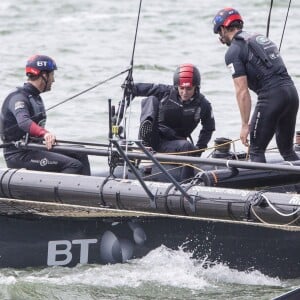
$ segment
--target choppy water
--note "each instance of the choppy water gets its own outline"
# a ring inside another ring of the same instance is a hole
[[[43,53],[54,57],[59,67],[52,92],[44,94],[45,105],[49,107],[126,69],[130,64],[139,0],[85,0],[81,1],[63,0],[0,0],[0,80],[1,84],[0,99],[4,99],[8,92],[25,80],[24,65],[27,58],[36,53]],[[223,298],[240,299],[269,299],[300,284],[300,280],[286,281],[267,277],[255,271],[248,273],[231,270],[221,264],[205,270],[200,262],[192,260],[189,255],[180,251],[169,251],[162,246],[143,259],[121,265],[105,266],[79,266],[73,269],[57,268],[18,270],[0,270],[0,299],[219,299]],[[224,63],[225,46],[221,45],[212,33],[211,21],[216,12],[225,6],[234,6],[243,14],[247,30],[265,33],[270,1],[260,0],[246,1],[196,0],[143,0],[135,54],[133,76],[135,81],[171,83],[173,72],[177,65],[184,62],[192,62],[198,66],[202,75],[202,91],[213,104],[217,128],[214,138],[223,136],[235,139],[239,136],[240,119],[234,95],[232,81]],[[105,143],[107,139],[108,111],[107,99],[111,98],[115,105],[122,98],[122,91],[120,87],[127,75],[123,75],[48,112],[48,128],[57,134],[58,139]],[[299,90],[300,64],[299,58],[300,48],[298,29],[300,25],[300,3],[293,0],[281,52]],[[283,27],[288,0],[275,0],[269,37],[279,44]],[[129,138],[137,138],[140,103],[139,99],[135,99],[131,106]],[[106,161],[102,158],[91,158],[93,165],[99,165]]]
[[[67,268],[55,267],[38,270],[3,270],[0,274],[0,299],[88,299],[137,299],[237,299],[270,299],[296,286],[299,281],[281,281],[276,278],[269,278],[258,272],[254,271],[248,273],[235,271],[221,264],[208,268],[203,268],[202,263],[191,259],[190,254],[179,250],[174,252],[162,246],[140,260],[133,260],[126,264],[122,264],[99,266],[80,266],[71,269]]]

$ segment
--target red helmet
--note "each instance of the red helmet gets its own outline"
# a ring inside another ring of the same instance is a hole
[[[39,75],[41,71],[49,72],[49,73],[55,70],[57,70],[57,67],[55,61],[51,58],[47,56],[43,55],[34,55],[28,59],[25,70],[27,75],[31,74],[32,75]]]
[[[221,26],[227,27],[234,21],[240,21],[243,25],[243,21],[241,16],[238,11],[233,8],[228,7],[219,11],[215,17],[214,16],[213,22],[214,26],[213,30],[216,35],[220,29]]]
[[[187,63],[179,66],[176,70],[173,77],[173,82],[175,87],[182,86],[180,87],[185,87],[200,86],[200,83],[201,79],[199,70],[192,64]]]

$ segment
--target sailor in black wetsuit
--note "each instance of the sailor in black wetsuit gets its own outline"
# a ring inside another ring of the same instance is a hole
[[[55,135],[45,129],[46,114],[42,98],[40,97],[40,93],[49,91],[54,81],[54,72],[57,68],[54,60],[47,56],[43,55],[37,55],[30,57],[26,65],[26,73],[28,80],[23,86],[17,88],[7,96],[3,103],[0,118],[0,129],[2,141],[6,143],[12,142],[10,146],[4,149],[4,157],[8,168],[24,168],[32,170],[69,173],[90,175],[90,167],[88,159],[86,155],[70,154],[70,156],[45,150],[27,150],[16,148],[13,142],[25,139],[26,135],[43,139],[48,150],[56,143],[56,139]]]
[[[238,11],[232,8],[226,8],[219,11],[213,20],[214,26],[214,33],[220,35],[220,41],[230,47],[225,56],[225,61],[227,66],[231,71],[234,83],[238,105],[240,110],[242,125],[240,136],[241,140],[244,145],[248,146],[248,142],[247,137],[250,132],[250,160],[257,162],[266,162],[265,151],[274,134],[276,134],[276,142],[280,153],[285,160],[292,161],[299,159],[293,148],[293,141],[295,129],[296,119],[299,103],[298,93],[275,44],[266,37],[259,34],[252,34],[242,31],[243,25],[243,21]],[[257,103],[249,124],[251,108],[251,100],[249,89],[255,92],[258,96]]]
[[[142,102],[141,123],[139,135],[146,146],[150,146],[157,151],[167,153],[182,152],[187,155],[191,150],[193,155],[201,155],[202,151],[196,151],[200,149],[205,150],[215,128],[215,122],[211,105],[209,101],[200,92],[200,74],[198,69],[192,64],[182,64],[175,71],[173,80],[174,86],[160,84],[138,83],[133,86],[134,96],[148,96]],[[191,134],[201,121],[202,126],[198,138],[196,145],[194,146],[192,141],[188,141],[187,138],[191,138]],[[193,176],[192,168],[185,168],[186,173],[182,175],[182,179]]]

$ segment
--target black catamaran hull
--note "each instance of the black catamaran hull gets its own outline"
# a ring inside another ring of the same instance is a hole
[[[78,264],[93,263],[100,264],[125,262],[131,259],[145,256],[148,252],[162,245],[174,250],[180,247],[191,252],[191,256],[208,265],[212,263],[221,262],[239,270],[258,270],[267,275],[283,278],[295,278],[300,276],[300,231],[299,227],[283,226],[276,226],[190,217],[173,216],[127,211],[126,213],[114,210],[76,207],[76,212],[70,213],[73,209],[71,205],[50,204],[16,200],[0,199],[1,206],[5,210],[11,210],[10,214],[1,214],[0,219],[0,267],[15,267],[13,268],[55,266],[74,266]],[[64,214],[64,209],[69,212]]]
[[[221,262],[239,270],[256,269],[268,275],[283,278],[294,278],[300,276],[300,261],[299,256],[300,244],[299,208],[300,196],[295,194],[210,187],[196,184],[181,186],[185,191],[185,196],[171,183],[147,182],[148,194],[137,180],[124,180],[120,179],[8,169],[1,169],[0,190],[1,195],[0,202],[0,267],[74,266],[79,263],[117,263],[144,256],[151,250],[163,245],[171,249],[182,247],[191,252],[192,256],[207,264]]]
[[[123,179],[53,173],[12,169],[0,169],[0,198],[27,199],[45,202],[55,202],[67,204],[109,208],[140,211],[176,215],[202,217],[217,219],[256,222],[261,222],[277,224],[287,224],[299,226],[300,222],[298,217],[300,200],[300,195],[288,193],[277,193],[265,191],[255,191],[240,189],[233,189],[204,186],[197,184],[189,184],[181,186],[185,194],[183,195],[172,183],[150,182],[145,183],[146,192],[139,181]],[[274,207],[285,214],[277,213]]]

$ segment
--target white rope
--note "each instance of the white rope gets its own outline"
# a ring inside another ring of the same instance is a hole
[[[227,168],[230,168],[229,164],[230,162],[230,160],[227,160],[226,163]]]
[[[125,135],[126,135],[125,144],[125,153],[127,156],[128,152],[128,146],[127,137],[131,136],[130,135],[130,124],[132,112],[132,107],[133,106],[129,105],[128,122],[128,124],[127,125],[126,119],[127,119],[125,114],[126,112],[126,108],[124,111],[124,117],[122,121],[123,122],[124,120],[124,126],[123,124]],[[123,178],[125,179],[127,171],[127,165],[125,160],[123,170]],[[129,101],[131,105],[132,102],[132,94],[130,94],[130,99]]]
[[[299,208],[295,211],[291,213],[286,214],[282,213],[277,209],[276,209],[266,196],[263,194],[260,195],[266,200],[266,201],[271,208],[278,214],[284,217],[288,217],[292,216],[296,214],[300,211],[300,208]]]

